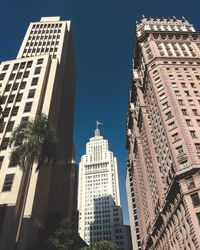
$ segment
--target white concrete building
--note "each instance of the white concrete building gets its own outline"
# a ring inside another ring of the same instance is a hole
[[[70,169],[66,167],[72,159],[73,151],[73,123],[75,88],[75,82],[76,78],[71,33],[71,21],[61,21],[59,17],[44,17],[38,22],[30,23],[24,39],[16,59],[9,61],[1,62],[0,67],[0,92],[3,102],[2,106],[3,110],[3,123],[0,124],[0,246],[1,250],[25,249],[38,241],[38,232],[44,223],[46,214],[59,211],[63,217],[71,216],[70,207],[69,182],[65,181],[69,178]],[[21,181],[24,174],[19,167],[10,162],[10,150],[8,144],[13,128],[17,126],[22,120],[33,119],[38,112],[42,112],[46,114],[50,123],[54,128],[59,141],[58,150],[57,161],[54,166],[39,170],[37,173],[33,167],[25,208],[20,208],[21,204],[21,190],[23,190],[25,184]]]
[[[92,244],[95,242],[103,240],[110,240],[116,243],[122,249],[130,249],[130,240],[128,231],[123,224],[122,210],[120,206],[119,184],[118,180],[117,159],[109,149],[107,140],[103,139],[97,126],[94,135],[86,145],[86,154],[82,156],[79,168],[79,178],[78,199],[79,221],[79,235],[85,240],[87,244]]]

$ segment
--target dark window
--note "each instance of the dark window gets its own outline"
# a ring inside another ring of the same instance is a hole
[[[43,62],[43,58],[41,58],[37,60],[37,64],[42,64]]]
[[[3,164],[4,156],[0,156],[0,170],[2,165]]]
[[[25,105],[24,112],[30,112],[31,111],[32,103],[33,102],[27,102]]]
[[[17,107],[13,107],[11,114],[11,116],[16,116],[18,112],[19,106],[15,106]]]
[[[14,63],[13,70],[17,70],[19,66],[19,63],[16,63],[15,65]]]
[[[28,71],[27,70],[24,74],[24,78],[28,77],[30,72]]]
[[[18,165],[14,162],[16,161],[10,160],[8,168],[9,166],[9,168],[16,167]]]
[[[14,101],[15,95],[10,95],[8,99],[8,103],[12,103]]]
[[[39,77],[38,79],[38,77],[34,77],[32,80],[31,86],[34,86],[38,84]]]
[[[23,94],[21,93],[20,93],[17,95],[16,102],[20,102],[22,99]]]
[[[26,85],[26,82],[21,82],[20,87],[20,89],[25,89]]]
[[[197,109],[192,109],[194,115],[197,116],[198,114],[198,113]]]
[[[5,122],[1,122],[3,123],[0,123],[0,133],[2,133],[4,129],[6,123]]]
[[[195,186],[195,185],[194,181],[192,177],[188,177],[187,179],[186,177],[186,182],[188,189],[196,187]]]
[[[3,71],[8,69],[9,67],[9,65],[4,65],[3,70]]]
[[[28,98],[33,98],[35,94],[35,89],[30,89],[28,94]]]
[[[2,192],[6,191],[10,191],[11,190],[14,178],[14,174],[7,174],[5,177],[4,184],[3,185]]]
[[[17,90],[19,85],[20,84],[16,82],[16,83],[13,84],[12,90]]]
[[[186,109],[182,109],[183,116],[184,115],[188,115],[188,113]]]
[[[25,68],[26,62],[22,62],[20,65],[20,69],[21,69]]]
[[[15,78],[15,74],[13,73],[12,73],[9,78],[9,80],[13,80]]]
[[[22,122],[28,121],[29,117],[27,115],[26,117],[22,117],[21,119],[21,123]]]
[[[36,67],[35,70],[34,74],[39,74],[41,71],[41,67]]]
[[[10,112],[10,109],[12,108],[5,108],[3,112],[3,115],[4,117],[8,117]]]
[[[22,72],[18,72],[16,76],[16,79],[20,79],[22,76]]]
[[[9,137],[5,137],[2,141],[1,146],[1,150],[3,150],[7,149],[7,148],[9,141]]]
[[[192,139],[193,138],[197,138],[197,136],[196,131],[192,130],[194,131],[190,131]]]
[[[196,213],[199,224],[200,226],[200,212],[198,213]]]
[[[30,60],[27,64],[27,68],[30,68],[31,67],[33,62],[31,61]]]
[[[191,195],[192,202],[194,206],[196,206],[200,205],[200,201],[198,193],[195,193]]]
[[[10,91],[11,85],[12,84],[7,84],[5,88],[5,92],[6,92]]]
[[[7,97],[8,96],[3,96],[1,99],[1,104],[5,104]]]
[[[3,80],[6,74],[7,73],[1,73],[0,76],[0,80]]]
[[[6,130],[7,132],[11,132],[14,126],[14,121],[9,121],[7,125]]]

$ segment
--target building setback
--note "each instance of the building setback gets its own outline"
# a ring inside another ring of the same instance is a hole
[[[124,226],[123,223],[122,210],[120,204],[119,186],[118,179],[117,159],[109,149],[107,140],[103,139],[98,128],[97,128],[94,135],[86,145],[86,153],[81,157],[81,161],[79,165],[79,176],[78,199],[79,223],[79,233],[83,240],[88,244],[92,244],[98,241],[107,240],[114,242],[122,249],[127,250],[131,249],[130,240],[130,232],[129,226]]]
[[[32,22],[29,26],[16,59],[9,61],[1,62],[0,67],[0,94],[2,98],[3,117],[3,121],[0,126],[0,136],[1,142],[0,161],[0,245],[2,250],[22,249],[26,249],[37,243],[39,230],[43,227],[45,221],[46,215],[55,212],[59,212],[63,218],[68,217],[73,217],[74,204],[73,190],[77,189],[74,187],[71,179],[76,171],[72,162],[73,154],[73,127],[75,88],[76,77],[71,32],[71,21],[61,21],[59,17],[42,17],[40,22]],[[23,188],[21,181],[23,174],[19,167],[10,162],[10,150],[8,143],[13,129],[23,120],[34,120],[35,114],[42,112],[46,114],[51,125],[55,130],[59,142],[57,148],[57,158],[54,164],[46,168],[41,168],[37,173],[33,167],[25,207],[22,215],[18,208],[21,201],[19,193],[20,188]],[[20,217],[22,216],[22,222],[19,226]]]
[[[127,169],[128,176],[127,183],[131,188],[135,198],[130,200],[130,189],[128,197],[129,203],[133,206],[129,206],[130,213],[134,212],[134,203],[136,206],[137,220],[131,219],[131,224],[138,222],[141,245],[141,249],[149,250],[200,249],[200,140],[200,35],[186,19],[166,18],[153,18],[143,17],[136,25],[136,34],[133,64],[133,74],[130,91],[127,130],[127,147],[129,154]]]

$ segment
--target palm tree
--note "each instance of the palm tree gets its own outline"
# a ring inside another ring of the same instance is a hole
[[[11,153],[11,162],[13,162],[17,165],[22,169],[23,173],[21,181],[17,200],[15,210],[15,225],[13,225],[13,235],[16,235],[15,241],[18,241],[21,225],[25,207],[31,175],[34,164],[36,164],[35,170],[38,171],[42,167],[46,165],[51,165],[52,161],[55,157],[56,151],[56,146],[57,140],[55,134],[53,130],[49,124],[47,116],[43,114],[37,114],[33,121],[22,121],[19,126],[15,128],[11,136],[9,146],[15,145],[14,146]]]

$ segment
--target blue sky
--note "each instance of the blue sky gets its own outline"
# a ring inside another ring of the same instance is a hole
[[[193,23],[197,30],[200,28],[200,23],[199,14],[200,4],[199,0],[185,1],[187,0],[170,0],[166,1],[156,0],[138,0],[60,0],[55,1],[51,0],[36,0],[32,1],[22,0],[0,0],[1,5],[0,26],[1,33],[0,48],[0,61],[11,59],[15,58],[29,23],[30,21],[39,21],[41,16],[61,16],[63,20],[72,20],[74,45],[77,69],[77,83],[76,106],[74,134],[76,146],[76,154],[77,162],[79,162],[81,155],[85,153],[85,144],[93,134],[95,127],[96,119],[104,123],[101,128],[101,132],[104,137],[109,140],[110,148],[118,159],[119,176],[120,180],[121,198],[124,214],[125,222],[128,223],[128,218],[127,203],[125,189],[125,172],[127,153],[125,149],[126,129],[126,117],[128,105],[128,96],[131,74],[131,63],[134,43],[135,21],[140,19],[141,15],[162,17],[167,16],[174,16],[179,17],[183,16]]]

